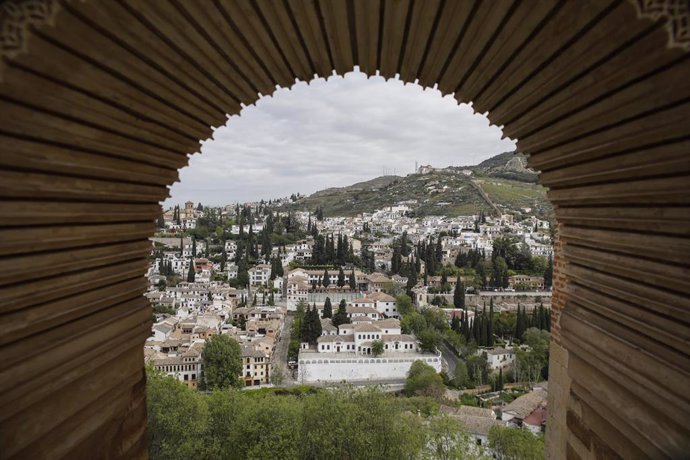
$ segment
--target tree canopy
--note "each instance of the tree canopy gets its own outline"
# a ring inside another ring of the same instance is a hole
[[[434,368],[420,360],[416,360],[411,366],[405,384],[404,390],[407,395],[427,396],[434,397],[440,397],[445,391],[443,380]]]
[[[212,335],[206,342],[202,353],[203,371],[201,382],[202,386],[209,390],[233,388],[234,387],[240,387],[241,383],[239,378],[242,371],[241,354],[241,349],[239,343],[226,335]]]

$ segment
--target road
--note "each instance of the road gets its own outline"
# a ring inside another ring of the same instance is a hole
[[[438,347],[442,354],[443,358],[447,365],[447,374],[449,378],[453,378],[455,374],[455,370],[459,359],[451,349],[442,341]]]
[[[279,335],[274,352],[271,359],[271,365],[274,370],[279,368],[283,370],[285,379],[284,385],[288,385],[293,384],[292,380],[294,379],[291,371],[287,369],[287,358],[290,339],[290,329],[294,319],[294,315],[286,315],[284,323]]]

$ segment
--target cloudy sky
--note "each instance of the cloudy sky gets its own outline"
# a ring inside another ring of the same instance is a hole
[[[472,165],[492,156],[515,148],[514,141],[503,139],[499,127],[491,126],[485,116],[473,114],[471,107],[457,104],[451,96],[441,97],[440,92],[377,77],[368,79],[363,73],[354,73],[317,80],[308,84],[300,82],[290,89],[279,89],[270,97],[261,98],[256,105],[244,108],[240,116],[232,116],[226,125],[217,129],[212,139],[202,143],[201,154],[192,155],[189,165],[180,172],[181,181],[173,185],[166,206],[190,200],[208,205],[215,205],[288,196],[293,193],[309,194],[329,187],[344,186],[386,174],[405,175],[414,171],[415,162],[441,167],[452,165]]]

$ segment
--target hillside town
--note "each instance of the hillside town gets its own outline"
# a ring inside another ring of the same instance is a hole
[[[292,209],[294,197],[214,208],[188,202],[165,211],[158,220],[158,232],[152,240],[147,296],[154,308],[152,332],[144,347],[145,359],[148,364],[194,389],[204,387],[204,348],[212,336],[226,336],[239,344],[241,364],[237,378],[244,388],[284,385],[385,384],[401,386],[409,376],[414,362],[423,362],[443,377],[450,400],[472,397],[471,405],[482,405],[482,413],[448,408],[450,416],[462,419],[480,444],[494,424],[523,426],[538,434],[545,426],[546,376],[552,269],[551,224],[529,213],[529,209],[499,215],[443,216],[415,217],[406,202],[355,217],[325,216],[321,208],[311,212]]]

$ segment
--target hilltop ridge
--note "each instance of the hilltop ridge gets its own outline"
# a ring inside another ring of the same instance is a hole
[[[538,176],[536,172],[528,168],[524,154],[513,152],[504,152],[473,166],[451,166],[444,168],[420,167],[416,173],[405,176],[386,175],[344,187],[329,188],[299,199],[293,205],[294,209],[314,211],[319,206],[327,216],[352,216],[403,203],[411,207],[417,216],[430,215],[443,215],[452,216],[476,214],[482,211],[489,213],[508,211],[519,211],[524,208],[530,208],[532,212],[543,217],[549,217],[552,211],[546,196],[546,190],[537,184]]]

